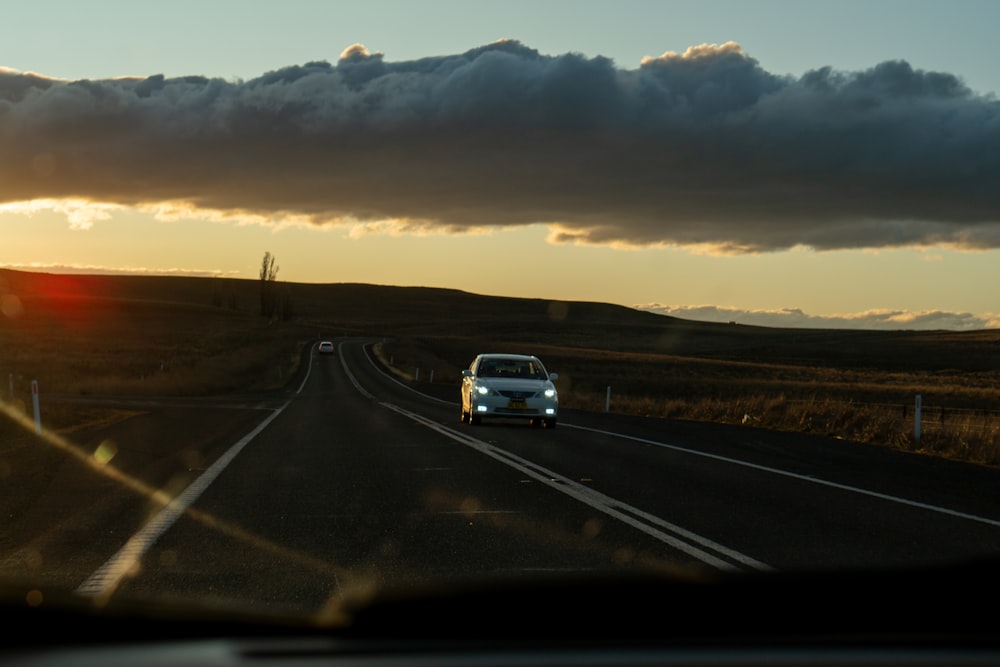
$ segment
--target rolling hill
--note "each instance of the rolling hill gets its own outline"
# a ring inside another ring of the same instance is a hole
[[[63,275],[0,270],[0,373],[23,391],[27,378],[42,378],[49,391],[64,394],[169,394],[202,395],[280,389],[293,376],[304,344],[323,338],[362,336],[384,339],[380,350],[402,376],[416,378],[418,368],[438,383],[456,383],[460,372],[478,351],[514,351],[538,354],[560,375],[560,400],[566,407],[600,410],[610,387],[614,390],[616,410],[662,417],[743,422],[905,445],[908,407],[919,393],[945,424],[945,410],[981,415],[969,429],[995,453],[1000,432],[992,417],[1000,398],[1000,331],[885,331],[785,329],[689,321],[607,303],[488,296],[450,289],[337,283],[329,284],[274,283],[286,307],[279,319],[260,316],[260,281],[210,278],[103,275]]]

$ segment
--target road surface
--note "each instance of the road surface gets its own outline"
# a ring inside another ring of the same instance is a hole
[[[332,356],[309,351],[301,379],[286,395],[209,401],[150,399],[132,405],[140,414],[91,437],[84,450],[112,442],[116,455],[103,466],[64,456],[44,493],[30,508],[18,507],[0,551],[2,572],[30,573],[38,580],[96,597],[195,599],[280,613],[311,613],[334,607],[340,599],[377,587],[534,576],[587,575],[640,568],[658,571],[757,571],[911,566],[1000,554],[1000,471],[836,440],[747,428],[563,411],[556,430],[530,428],[526,421],[487,421],[477,427],[460,422],[457,387],[436,398],[399,382],[373,362],[364,340],[341,340]]]

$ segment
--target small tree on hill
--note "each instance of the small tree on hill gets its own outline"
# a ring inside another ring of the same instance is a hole
[[[275,257],[267,250],[263,257],[259,274],[260,280],[260,309],[261,315],[273,317],[275,313],[277,305],[277,297],[274,285],[280,267],[277,266]]]

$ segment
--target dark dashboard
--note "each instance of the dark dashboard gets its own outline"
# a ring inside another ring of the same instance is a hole
[[[1000,592],[997,562],[984,561],[937,569],[818,573],[757,573],[682,577],[638,576],[529,578],[422,590],[386,591],[345,604],[338,614],[323,618],[264,617],[221,610],[122,602],[99,608],[77,598],[53,599],[37,607],[16,603],[16,589],[9,587],[3,620],[6,638],[0,658],[4,664],[201,665],[654,665],[842,664],[847,665],[967,665],[1000,663],[1000,634],[993,614],[983,610]]]

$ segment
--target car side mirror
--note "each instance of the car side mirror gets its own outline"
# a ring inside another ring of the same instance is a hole
[[[463,369],[462,372],[462,376],[465,377],[473,377],[473,374],[471,370],[467,369]]]
[[[548,377],[549,381],[554,381],[558,379],[558,373],[550,373]]]

